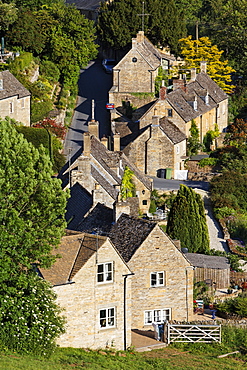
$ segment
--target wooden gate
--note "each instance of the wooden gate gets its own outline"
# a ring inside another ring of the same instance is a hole
[[[167,323],[167,343],[169,344],[173,342],[202,342],[206,343],[217,342],[221,342],[221,325],[201,325],[185,324],[187,325],[179,324],[173,324]]]

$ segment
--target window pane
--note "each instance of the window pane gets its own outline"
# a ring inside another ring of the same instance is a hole
[[[104,266],[105,265],[101,264],[99,265],[98,266],[98,273],[105,271],[104,270]]]
[[[114,310],[115,312],[114,308],[110,308],[112,309],[108,309],[108,326],[114,326]]]
[[[152,323],[153,319],[152,321],[152,311],[145,311],[145,324],[147,324]]]
[[[157,285],[157,277],[156,273],[152,273],[151,276],[151,286],[153,286]]]
[[[106,274],[106,279],[107,281],[111,281],[112,279],[112,273],[110,272]]]
[[[106,271],[109,271],[107,272],[112,271],[112,263],[107,263],[106,266]]]
[[[159,285],[163,285],[164,283],[164,274],[165,273],[162,272],[158,273],[158,279]]]
[[[170,311],[168,308],[167,310],[163,310],[163,318],[164,322],[165,320],[169,321],[170,319]]]
[[[161,310],[154,310],[154,322],[161,322]]]
[[[105,274],[101,273],[97,275],[97,281],[99,282],[103,282],[104,280],[104,275]]]

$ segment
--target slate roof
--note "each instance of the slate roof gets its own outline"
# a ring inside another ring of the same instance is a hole
[[[186,140],[186,135],[180,131],[180,129],[174,124],[165,117],[163,117],[159,122],[161,128],[170,140],[175,144],[179,143],[184,140]]]
[[[0,77],[3,81],[3,88],[0,92],[0,100],[15,96],[18,96],[18,98],[22,98],[28,96],[32,95],[31,94],[12,74],[7,70],[0,72]]]
[[[91,167],[91,172],[92,176],[102,187],[114,200],[117,200],[118,195],[118,191],[113,185],[108,182],[104,176],[102,176],[98,170],[92,166]],[[120,184],[121,182],[120,178],[117,184],[121,185]]]
[[[205,73],[199,73],[196,77],[196,81],[192,81],[187,84],[187,93],[180,89],[179,88],[174,90],[167,95],[166,99],[177,113],[181,116],[184,121],[187,122],[211,110],[216,107],[218,103],[228,98],[227,94]],[[197,110],[193,109],[191,102],[196,98],[197,100]],[[206,104],[203,97],[205,97],[208,92],[208,104]]]
[[[130,260],[136,251],[141,245],[156,225],[156,223],[151,221],[140,219],[126,215],[127,214],[122,214],[119,218],[116,224],[113,225],[109,234],[109,237],[116,248],[126,263]]]
[[[81,233],[74,233],[69,235],[62,238],[61,244],[58,249],[53,250],[53,254],[59,254],[62,258],[58,258],[52,267],[48,269],[39,269],[40,272],[43,278],[48,281],[53,285],[60,285],[65,284],[72,280],[75,275],[83,266],[92,255],[103,245],[107,238],[100,236],[92,235]]]
[[[96,232],[100,235],[106,235],[109,233],[113,223],[114,218],[113,215],[113,209],[110,208],[100,203],[98,203],[95,207],[91,209],[87,216],[81,220],[81,222],[77,225],[76,230],[78,231],[90,233],[96,233]]]
[[[92,195],[78,183],[77,183],[71,187],[70,192],[70,197],[67,202],[66,211],[65,217],[68,224],[67,223],[67,228],[69,229],[76,230],[81,221],[84,217],[87,212],[91,209],[93,202]]]
[[[194,253],[186,253],[185,255],[186,257],[191,263],[194,267],[202,268],[221,269],[230,269],[230,265],[228,260],[226,257],[216,256],[206,255]]]

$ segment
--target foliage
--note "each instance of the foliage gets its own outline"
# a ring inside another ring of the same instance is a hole
[[[16,270],[8,281],[2,282],[0,290],[1,302],[0,327],[0,343],[10,349],[25,353],[33,353],[38,355],[42,354],[48,356],[56,348],[55,340],[60,334],[64,332],[64,320],[60,315],[61,311],[55,302],[55,294],[49,284],[38,276],[35,272],[29,271],[28,273],[23,271],[16,275]]]
[[[199,161],[199,167],[202,168],[206,166],[212,166],[212,167],[216,165],[217,165],[218,161],[217,158],[213,158],[209,157],[210,158],[204,158]]]
[[[112,2],[102,2],[100,9],[97,29],[100,41],[105,49],[112,48],[116,50],[120,50],[130,45],[132,37],[136,37],[137,32],[142,29],[142,19],[141,14],[143,13],[142,2],[135,0],[116,0]],[[176,7],[173,0],[166,2],[168,1],[147,0],[145,3],[145,8],[144,12],[149,15],[144,17],[144,30],[145,34],[152,43],[157,46],[163,47],[167,45],[171,47],[172,52],[178,53],[178,40],[184,33],[184,28],[183,19],[180,13]]]
[[[195,193],[192,189],[184,185],[180,185],[180,188],[174,201],[168,217],[167,230],[168,235],[173,239],[179,239],[181,242],[181,246],[188,248],[189,252],[193,252],[204,253],[209,250],[209,238],[206,220],[204,212],[204,206],[200,195]]]
[[[222,148],[220,148],[213,153],[210,154],[212,155],[218,159],[218,162],[224,171],[230,171],[242,173],[246,173],[247,171],[247,148],[244,146],[239,147],[233,146],[226,146]]]
[[[193,299],[195,300],[199,299],[203,299],[206,293],[208,292],[209,288],[207,284],[203,281],[198,282],[194,283],[193,292]]]
[[[206,150],[206,151],[210,152],[211,151],[211,147],[215,138],[219,136],[220,134],[219,129],[217,124],[215,124],[215,126],[214,130],[210,130],[206,132],[206,134],[203,139],[203,143]]]
[[[158,70],[158,74],[155,79],[155,96],[158,97],[159,97],[159,95],[160,89],[162,85],[162,81],[164,81],[165,86],[168,86],[169,81],[168,76],[168,72],[161,67],[163,66],[160,66]]]
[[[12,23],[14,23],[17,18],[17,9],[15,6],[15,2],[5,3],[4,1],[0,1],[0,35],[1,33],[3,34],[9,27]]]
[[[156,204],[154,199],[151,199],[150,203],[149,212],[153,214],[156,212]]]
[[[230,264],[230,268],[234,271],[238,272],[242,272],[241,265],[239,261],[240,261],[240,257],[231,253],[228,253],[224,251],[214,250],[216,249],[211,249],[207,251],[206,254],[210,255],[226,257],[228,260]]]
[[[124,172],[122,179],[120,193],[121,200],[124,200],[128,198],[129,197],[134,197],[135,195],[135,184],[134,184],[132,179],[134,174],[130,169],[128,166],[126,166]]]
[[[55,119],[45,118],[42,122],[38,123],[32,127],[43,128],[45,128],[46,129],[57,136],[58,138],[63,139],[65,138],[66,130],[66,128],[61,124],[56,122]]]
[[[220,208],[227,207],[232,208],[236,210],[247,210],[247,195],[246,191],[247,181],[247,175],[234,171],[227,171],[218,176],[213,178],[211,182],[211,199],[213,203],[214,208]]]
[[[0,197],[1,201],[0,212],[0,248],[1,258],[0,262],[1,272],[0,280],[1,292],[1,311],[0,318],[1,324],[0,339],[4,344],[21,351],[45,351],[53,348],[55,336],[62,331],[62,322],[57,315],[59,311],[54,302],[54,296],[46,284],[37,278],[33,271],[32,263],[42,267],[50,267],[56,256],[51,254],[52,249],[58,245],[63,234],[66,223],[64,217],[67,195],[61,188],[60,180],[52,178],[51,162],[41,146],[38,150],[21,135],[17,131],[9,119],[1,120],[0,131],[0,149],[1,153],[0,168]],[[38,304],[35,297],[39,300]]]
[[[246,215],[237,215],[237,217],[235,217],[229,220],[228,227],[228,229],[232,238],[235,239],[239,239],[243,241],[244,245],[247,245],[247,219]],[[246,254],[246,249],[244,251]]]
[[[48,101],[50,100],[46,101],[33,101],[31,105],[31,123],[35,123],[41,120],[45,117],[46,117],[53,107],[52,101]]]
[[[201,147],[200,141],[199,138],[199,130],[194,120],[192,118],[191,124],[191,128],[189,129],[190,133],[190,135],[187,141],[187,152],[189,156],[191,156],[196,155]]]
[[[60,77],[60,72],[58,67],[52,62],[48,60],[42,60],[40,64],[40,73],[46,77],[48,81],[53,82],[58,82]]]
[[[228,217],[233,215],[234,216],[236,212],[233,208],[230,208],[226,206],[226,207],[219,208],[215,208],[214,210],[214,214],[217,219],[219,220],[224,219]]]
[[[225,139],[224,143],[228,145],[235,146],[235,147],[246,146],[247,138],[247,122],[243,119],[236,119],[234,122],[227,127],[227,134],[225,135]]]
[[[202,37],[197,40],[192,40],[192,36],[189,36],[180,40],[181,46],[181,54],[184,59],[185,63],[181,68],[186,69],[196,68],[199,72],[200,68],[200,61],[207,61],[207,72],[210,77],[227,93],[231,93],[234,86],[231,83],[231,75],[234,71],[233,67],[228,66],[228,61],[221,61],[222,57],[223,51],[219,51],[217,46],[212,44],[211,40],[207,37]]]
[[[219,303],[217,303],[216,308],[222,312],[229,313],[233,313],[243,317],[247,317],[247,297],[242,294],[241,294],[234,298],[228,299],[223,302]]]

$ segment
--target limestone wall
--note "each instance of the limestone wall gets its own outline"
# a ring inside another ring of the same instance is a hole
[[[7,116],[14,119],[19,122],[23,123],[26,126],[30,126],[30,96],[25,97],[18,99],[17,95],[6,99],[0,100],[0,115],[3,119]]]
[[[120,350],[124,350],[124,278],[122,275],[130,272],[108,240],[99,250],[97,255],[92,256],[75,276],[73,279],[74,284],[65,285],[54,287],[55,292],[58,296],[57,301],[65,310],[65,314],[67,322],[66,327],[66,333],[59,338],[58,344],[63,347],[80,347],[96,349],[111,346]],[[100,284],[96,282],[97,263],[112,262],[114,263],[114,282]],[[100,328],[99,321],[99,315],[100,309],[110,308],[115,307],[116,317],[116,324],[114,328]],[[126,308],[127,346],[131,345],[131,278],[127,277]]]
[[[144,311],[156,309],[171,309],[171,320],[190,320],[193,316],[193,269],[181,253],[164,233],[160,229],[158,224],[132,258],[129,263],[129,267],[135,274],[132,279],[132,328],[143,329],[149,329],[150,325],[144,325]],[[150,273],[160,271],[165,271],[165,286],[155,287],[150,287]]]

